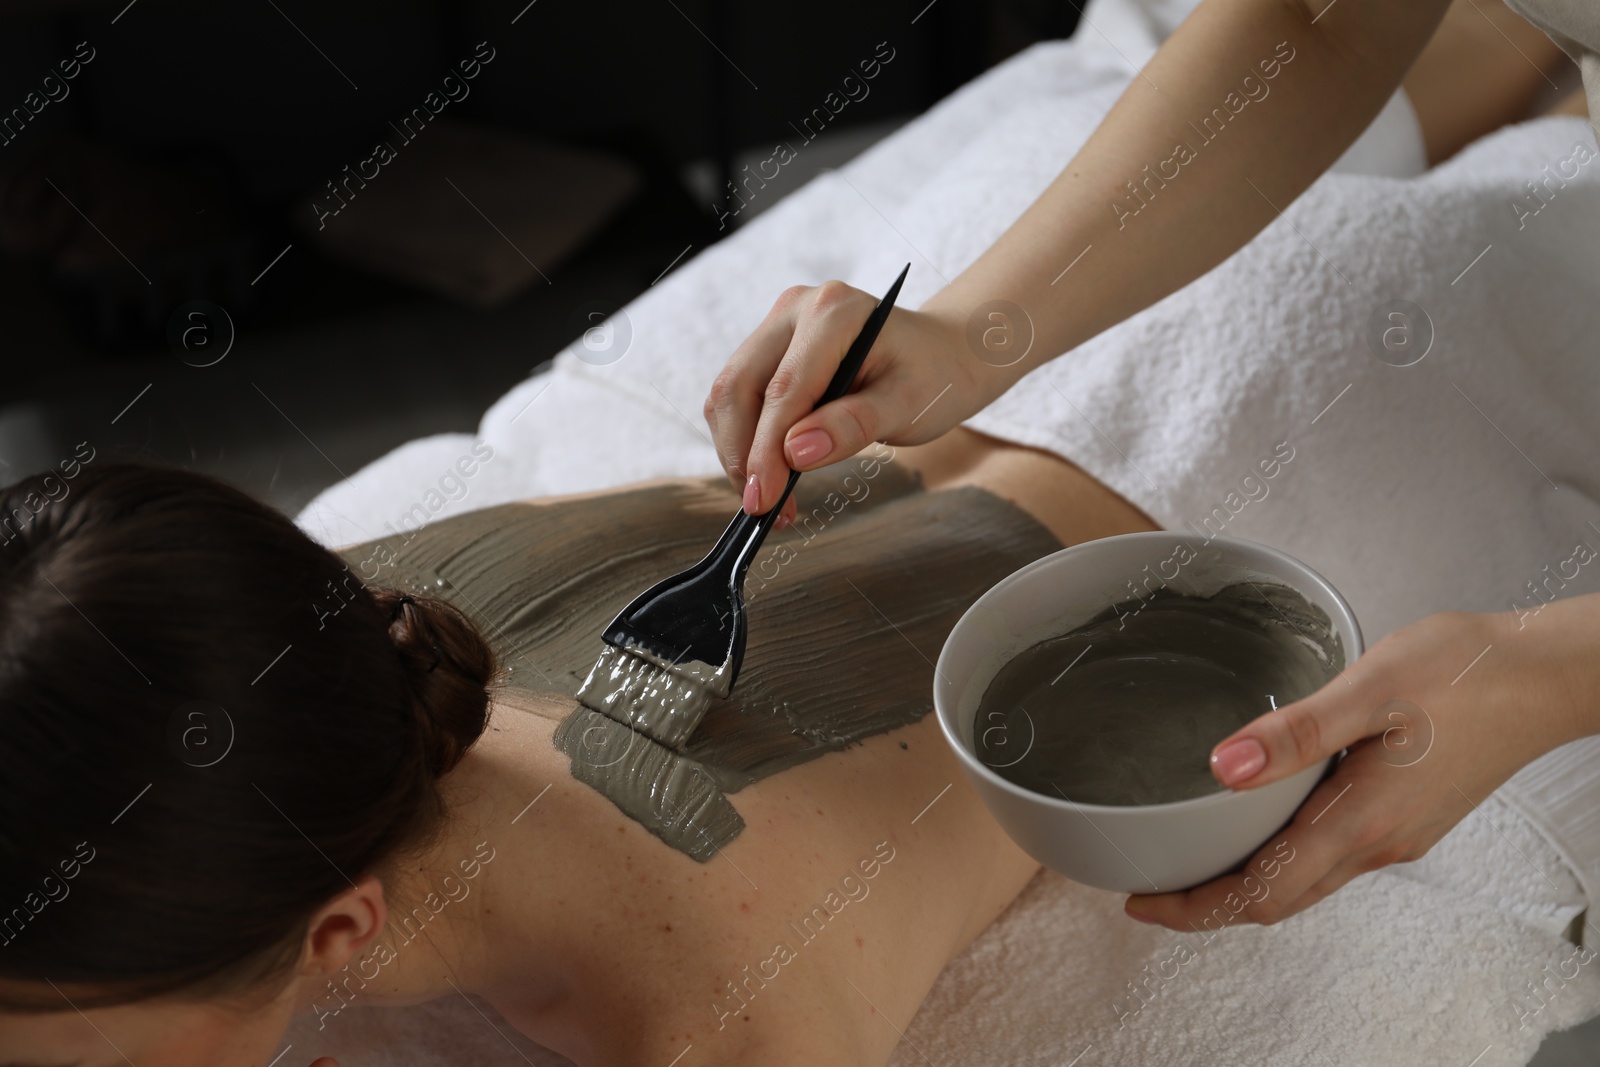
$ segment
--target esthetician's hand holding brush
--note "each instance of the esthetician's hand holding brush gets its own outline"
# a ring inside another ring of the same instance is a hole
[[[1158,51],[1063,172],[985,254],[918,310],[893,311],[851,394],[811,410],[874,302],[873,296],[837,282],[788,290],[719,375],[704,406],[718,452],[752,515],[774,507],[791,470],[810,470],[846,458],[876,439],[899,445],[929,441],[981,409],[1032,370],[1181,288],[1235,252],[1299,196],[1364,130],[1396,89],[1449,6],[1448,0],[1303,0],[1204,0]],[[1270,895],[1239,910],[1246,919],[1274,921],[1316,902],[1362,871],[1419,856],[1521,766],[1563,742],[1600,731],[1600,597],[1551,603],[1522,630],[1513,616],[1450,614],[1427,619],[1385,638],[1325,690],[1247,726],[1216,767],[1225,783],[1259,786],[1351,746],[1335,775],[1312,794],[1285,835],[1297,852],[1274,878]],[[1130,908],[1181,930],[1241,889],[1239,874],[1181,894],[1132,898]],[[1194,139],[1189,105],[1241,95],[1262,101],[1219,145],[1174,154]],[[1160,189],[1134,216],[1127,206],[1129,181]],[[1262,748],[1265,765],[1250,771],[1251,739]]]
[[[876,298],[838,282],[788,289],[715,380],[704,409],[719,455],[753,515],[775,506],[791,469],[808,471],[848,457],[876,439],[897,445],[930,441],[984,407],[1030,371],[1181,288],[1228,257],[1268,224],[1338,158],[1381,111],[1442,18],[1450,0],[1303,0],[1204,0],[1153,56],[1063,172],[991,248],[918,311],[894,310],[850,395],[811,411]],[[1194,142],[1193,102],[1246,98],[1261,100],[1227,129],[1227,140],[1175,157],[1175,145]],[[1135,218],[1127,208],[1130,181],[1160,192]],[[1009,348],[1025,346],[1028,354],[1016,360]]]

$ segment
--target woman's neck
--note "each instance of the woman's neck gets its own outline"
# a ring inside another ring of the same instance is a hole
[[[565,992],[560,959],[546,948],[551,909],[541,906],[540,870],[562,828],[543,820],[534,834],[533,815],[543,789],[550,785],[555,753],[537,715],[496,706],[485,734],[440,785],[449,815],[435,841],[419,854],[396,861],[385,880],[388,915],[383,928],[361,955],[325,983],[312,987],[312,1010],[325,1022],[349,1006],[404,1006],[469,992],[492,997],[500,989],[515,988],[519,1000],[534,1005],[559,1002]],[[573,919],[567,914],[553,917],[564,923]]]

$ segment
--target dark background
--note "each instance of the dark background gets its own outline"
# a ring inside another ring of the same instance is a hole
[[[96,50],[61,102],[48,104],[0,149],[0,301],[5,375],[0,390],[0,485],[55,463],[85,439],[104,457],[153,457],[218,474],[293,513],[318,490],[405,440],[431,432],[471,430],[489,403],[572,340],[574,309],[591,301],[618,308],[667,270],[731,231],[715,220],[728,203],[715,195],[743,158],[762,157],[885,41],[896,51],[865,99],[851,105],[739,222],[1027,44],[1071,32],[1076,6],[1037,0],[768,4],[683,0],[428,3],[424,0],[238,0],[117,0],[108,4],[20,0],[0,10],[0,116],[8,115],[84,40]],[[293,225],[323,181],[368,154],[375,139],[486,39],[497,52],[450,118],[603,153],[627,161],[639,178],[636,191],[540,282],[491,307],[471,306],[327,257]],[[168,339],[177,309],[197,299],[225,309],[237,336],[225,359],[209,367]]]

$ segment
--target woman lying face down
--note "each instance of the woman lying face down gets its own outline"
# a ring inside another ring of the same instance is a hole
[[[691,1045],[698,1063],[883,1063],[939,972],[1027,883],[1037,866],[1002,835],[967,787],[927,711],[933,659],[954,617],[999,576],[1067,541],[1149,526],[1131,507],[1066,463],[957,432],[940,445],[886,452],[873,479],[854,467],[808,477],[807,522],[772,541],[777,562],[751,581],[751,645],[734,699],[715,709],[678,757],[709,770],[743,827],[712,850],[681,849],[578,775],[583,751],[553,741],[598,644],[598,625],[645,584],[700,554],[739,504],[731,490],[704,482],[667,483],[565,501],[511,505],[432,525],[393,549],[379,573],[359,577],[377,542],[333,553],[311,542],[283,516],[216,481],[180,471],[107,465],[90,471],[0,548],[0,1065],[24,1067],[258,1067],[275,1061],[294,1016],[332,1031],[349,1011],[476,993],[531,1038],[583,1064],[667,1063]],[[299,1043],[281,1062],[307,1064],[320,1053]],[[30,489],[26,481],[0,495],[8,505]]]

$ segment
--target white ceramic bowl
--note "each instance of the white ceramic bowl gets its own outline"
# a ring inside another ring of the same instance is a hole
[[[1037,793],[1004,779],[975,755],[974,721],[981,697],[998,670],[1017,653],[1043,639],[1065,633],[1132,595],[1130,581],[1142,595],[1163,583],[1177,592],[1204,596],[1241,579],[1287,584],[1328,615],[1349,664],[1364,649],[1357,619],[1341,595],[1316,572],[1282,552],[1254,542],[1216,535],[1209,543],[1178,533],[1160,531],[1115,536],[1071,546],[1020,569],[990,589],[962,616],[947,639],[936,666],[934,701],[939,723],[971,783],[1002,828],[1033,858],[1067,877],[1092,886],[1128,893],[1163,892],[1191,887],[1235,868],[1284,826],[1326,770],[1326,761],[1266,787],[1235,792],[1226,790],[1185,801],[1145,806],[1112,806],[1078,803]],[[1195,557],[1183,563],[1178,545],[1185,545]]]

